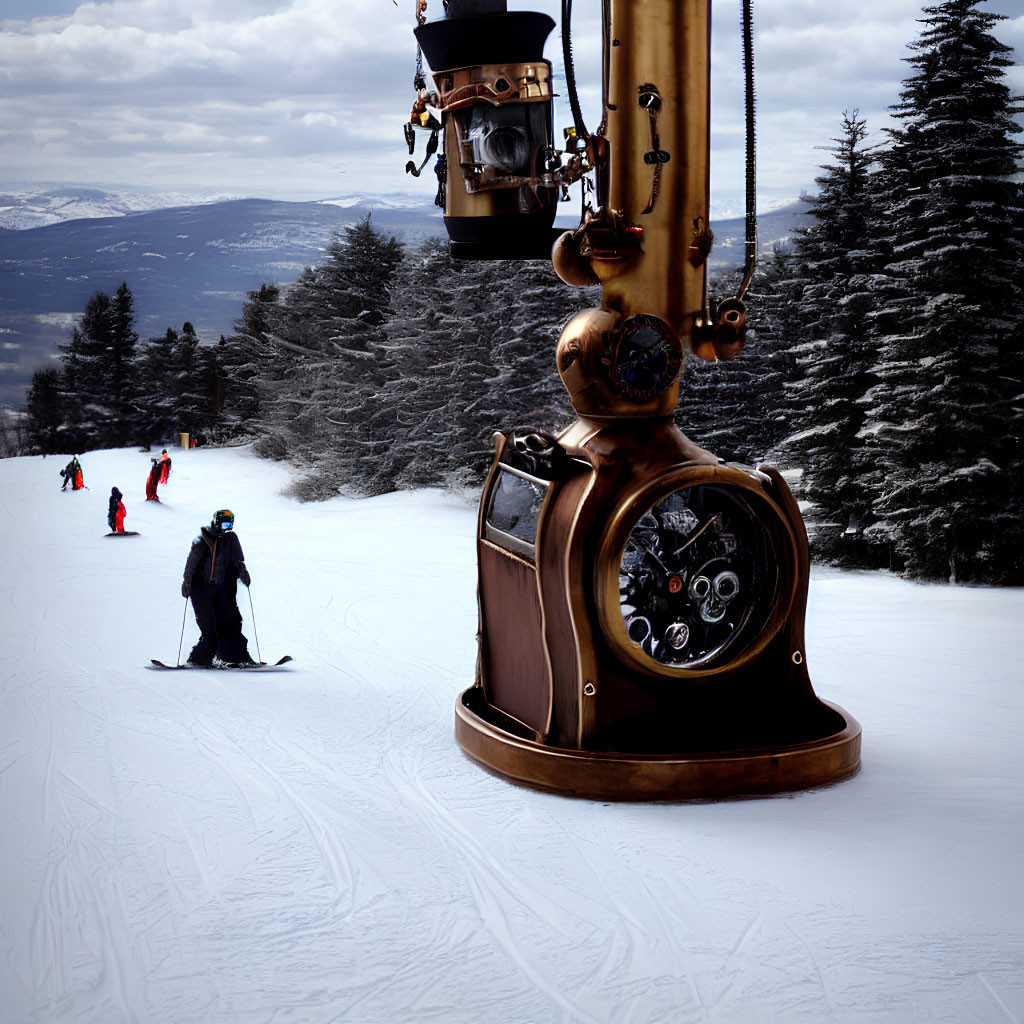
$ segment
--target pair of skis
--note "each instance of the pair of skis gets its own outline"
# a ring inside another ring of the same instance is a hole
[[[264,671],[274,670],[293,660],[292,656],[285,656],[273,663],[260,662],[247,665],[195,666],[186,664],[174,665],[169,665],[153,658],[146,668],[156,670],[177,670],[194,669],[219,671],[223,670]]]

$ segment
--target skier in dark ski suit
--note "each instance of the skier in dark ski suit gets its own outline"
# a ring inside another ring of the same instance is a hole
[[[228,509],[214,513],[210,526],[202,528],[199,536],[194,541],[185,565],[182,587],[183,596],[191,599],[194,611],[202,636],[189,655],[188,664],[200,667],[210,667],[215,655],[221,662],[233,665],[255,664],[248,651],[246,639],[241,631],[242,619],[236,603],[236,592],[238,579],[248,588],[250,579],[239,540],[233,530],[234,516]]]

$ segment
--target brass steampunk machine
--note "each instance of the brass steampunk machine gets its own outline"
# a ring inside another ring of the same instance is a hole
[[[563,0],[563,45],[574,125],[557,151],[552,131],[552,73],[542,47],[555,22],[543,14],[507,11],[506,0],[445,0],[445,18],[428,23],[420,0],[417,40],[432,71],[433,90],[420,70],[407,137],[411,154],[418,134],[429,133],[428,159],[443,137],[438,196],[455,255],[470,258],[550,258],[568,284],[601,283],[602,307],[579,313],[566,324],[557,343],[557,367],[579,418],[561,434],[496,435],[496,453],[480,504],[478,539],[480,640],[477,679],[456,704],[456,738],[468,755],[511,781],[597,799],[688,799],[775,792],[836,782],[857,771],[861,728],[848,713],[814,695],[803,645],[809,552],[803,522],[791,492],[776,470],[727,464],[683,435],[673,423],[685,342],[702,359],[732,359],[744,344],[744,297],[753,267],[755,240],[748,231],[747,266],[739,293],[720,302],[708,299],[707,258],[713,241],[708,222],[710,0],[603,0],[603,120],[592,134],[585,129],[576,99],[568,32],[571,0]],[[552,229],[557,202],[569,183],[585,183],[580,227],[559,236]],[[742,0],[748,45],[750,0]]]

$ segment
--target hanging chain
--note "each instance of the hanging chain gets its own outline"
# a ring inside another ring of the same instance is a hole
[[[414,78],[414,88],[418,91],[426,87],[426,83],[424,70],[422,50],[417,40],[416,68]],[[418,26],[422,26],[426,21],[427,0],[416,0],[416,20]]]

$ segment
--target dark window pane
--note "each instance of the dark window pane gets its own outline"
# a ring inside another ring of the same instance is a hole
[[[548,488],[544,484],[522,478],[501,467],[498,482],[493,491],[487,521],[491,527],[531,545],[535,544],[539,514]]]

